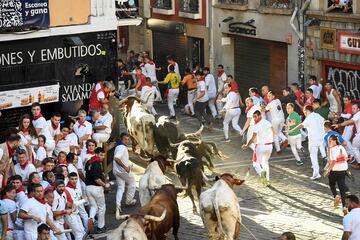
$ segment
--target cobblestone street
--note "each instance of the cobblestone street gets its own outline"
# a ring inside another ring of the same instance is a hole
[[[242,216],[241,239],[277,239],[282,232],[293,231],[298,239],[340,239],[342,235],[342,208],[334,209],[331,193],[327,183],[327,178],[323,178],[319,181],[312,182],[309,178],[312,173],[310,159],[304,158],[305,164],[299,167],[295,165],[295,161],[289,148],[280,155],[273,154],[270,160],[271,187],[267,188],[262,185],[251,164],[251,152],[241,150],[241,139],[235,132],[231,133],[231,143],[222,143],[223,135],[221,122],[218,122],[213,132],[203,131],[203,139],[216,142],[221,151],[228,157],[224,160],[215,159],[215,172],[220,173],[226,172],[235,173],[244,177],[250,167],[250,174],[243,185],[235,188],[240,204]],[[190,199],[178,197],[178,201],[181,215],[180,239],[207,239],[200,216],[193,214]],[[107,195],[107,225],[111,230],[121,223],[115,220],[115,209],[114,191]],[[195,118],[180,116],[179,125],[182,132],[195,132],[200,125]],[[359,194],[359,188],[360,178],[357,170],[353,170],[355,177],[355,182],[348,181],[349,186],[352,193]],[[135,165],[136,178],[140,178],[144,170],[143,166]],[[135,207],[123,208],[124,214],[136,212],[139,207],[139,203]],[[175,179],[174,175],[170,174],[168,178]],[[241,119],[241,127],[245,120]],[[173,239],[173,237],[169,235],[169,239]]]

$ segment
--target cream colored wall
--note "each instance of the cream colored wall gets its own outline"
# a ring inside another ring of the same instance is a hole
[[[49,5],[50,25],[51,27],[62,26],[76,25],[89,23],[88,21],[90,14],[90,9],[91,7],[90,0],[49,0]]]

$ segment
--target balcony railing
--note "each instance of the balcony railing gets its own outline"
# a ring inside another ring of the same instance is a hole
[[[223,4],[235,4],[244,5],[248,4],[248,0],[218,0],[218,3]]]
[[[170,0],[157,0],[154,5],[153,7],[155,8],[169,10],[173,9],[172,2],[174,1]]]
[[[199,13],[199,8],[200,10],[199,4],[199,0],[181,0],[180,10],[181,12],[190,13]]]
[[[290,9],[294,8],[294,1],[292,0],[261,0],[261,5],[265,7],[276,9]]]

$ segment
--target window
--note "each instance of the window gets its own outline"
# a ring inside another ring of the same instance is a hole
[[[248,0],[219,0],[218,2],[222,4],[238,4],[243,5],[248,4]]]
[[[328,0],[328,7],[326,11],[327,12],[352,13],[353,11],[353,0]]]
[[[294,8],[294,1],[292,0],[261,0],[261,5],[269,8],[280,9],[290,9]]]
[[[167,15],[174,15],[175,13],[175,7],[174,0],[157,0],[154,5],[153,8],[153,12],[156,13]]]
[[[195,19],[201,19],[202,17],[202,4],[201,0],[181,0],[181,3],[179,12],[179,16],[182,17],[190,18]]]

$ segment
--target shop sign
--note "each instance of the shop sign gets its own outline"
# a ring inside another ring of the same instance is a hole
[[[336,48],[336,29],[330,28],[321,28],[320,31],[320,46],[322,49],[335,50]]]
[[[139,1],[137,0],[120,0],[116,1],[116,12],[117,16],[121,19],[132,18],[138,15],[139,7]]]
[[[26,30],[29,29],[44,29],[49,28],[49,17],[48,0],[0,0],[0,31],[18,31],[22,29]]]
[[[254,21],[248,21],[246,22],[233,22],[228,25],[228,30],[230,33],[237,34],[248,35],[252,36],[256,36],[256,26],[252,25]]]
[[[353,99],[359,101],[360,99],[360,65],[355,65],[340,63],[324,61],[322,64],[322,73],[324,81],[331,81],[335,89],[339,92],[341,96],[349,96]]]
[[[348,32],[338,32],[338,51],[341,52],[355,54],[360,54],[360,34],[356,34]]]
[[[59,91],[60,87],[59,84],[52,85],[37,87],[21,89],[6,91],[0,92],[0,110],[21,107],[31,106],[35,102],[42,103],[40,104],[47,103],[59,102]]]

